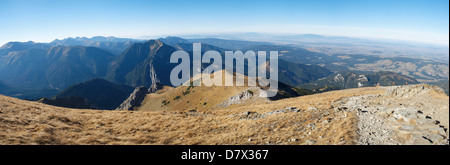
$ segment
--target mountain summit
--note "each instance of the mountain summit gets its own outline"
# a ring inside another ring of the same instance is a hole
[[[153,84],[159,82],[164,85],[170,85],[170,73],[171,69],[177,65],[170,63],[170,55],[177,50],[170,46],[169,46],[158,40],[151,40],[144,43],[136,43],[132,45],[125,51],[111,64],[110,69],[106,77],[109,80],[118,83],[122,84],[126,84],[135,87],[140,86],[144,86],[148,88]]]

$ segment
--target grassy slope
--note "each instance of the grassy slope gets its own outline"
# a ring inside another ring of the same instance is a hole
[[[220,108],[220,104],[224,102],[228,99],[242,92],[249,91],[255,96],[250,99],[243,101],[239,104],[234,104],[228,107],[228,108],[248,105],[265,103],[269,101],[267,98],[256,97],[259,95],[259,89],[252,88],[249,86],[226,86],[222,83],[222,86],[215,86],[207,87],[203,85],[201,86],[181,86],[174,88],[166,89],[162,92],[148,94],[141,106],[138,110],[150,111],[171,110],[208,110]],[[275,100],[303,95],[312,94],[312,92],[308,90],[297,88],[282,83],[278,83],[278,95],[269,99]],[[220,76],[224,74],[232,75],[228,72],[223,70],[219,72]],[[192,79],[195,81],[199,80],[199,76]],[[244,76],[244,81],[247,82],[248,77]],[[222,78],[222,82],[226,81],[225,80],[223,75]],[[233,75],[233,80],[237,77]]]
[[[342,97],[355,96],[370,94],[379,94],[384,92],[385,88],[361,88],[329,92],[275,101],[270,104],[264,104],[245,106],[220,110],[208,111],[201,110],[195,115],[189,115],[186,111],[158,112],[136,111],[138,112],[120,111],[77,110],[51,106],[34,102],[20,100],[0,95],[0,144],[265,144],[269,142],[273,144],[304,144],[306,140],[316,140],[318,144],[337,144],[343,140],[347,144],[353,144],[356,138],[357,120],[354,114],[345,114],[348,112],[338,112],[330,109],[330,103]],[[285,113],[272,115],[257,119],[241,119],[229,116],[249,111],[257,112],[261,114],[285,108],[286,107],[297,107],[303,111],[299,113]],[[307,125],[312,122],[317,123],[313,132]],[[322,122],[329,119],[332,121],[327,124]],[[317,110],[309,109],[314,106]],[[288,139],[297,139],[292,142]]]

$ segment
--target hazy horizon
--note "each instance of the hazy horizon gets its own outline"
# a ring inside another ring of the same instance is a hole
[[[420,41],[416,41],[397,39],[382,38],[368,37],[357,37],[347,36],[331,35],[327,35],[308,33],[267,33],[245,32],[239,33],[196,33],[174,34],[150,35],[139,36],[135,37],[131,36],[115,36],[109,35],[101,36],[103,35],[80,36],[69,36],[62,38],[55,38],[47,40],[38,41],[32,40],[15,40],[0,43],[0,47],[5,44],[9,42],[23,42],[46,43],[50,43],[55,40],[61,40],[71,38],[85,38],[90,39],[96,37],[111,37],[127,39],[142,40],[149,40],[170,37],[177,37],[185,39],[204,39],[211,38],[227,40],[255,41],[265,42],[280,43],[276,41],[278,40],[272,41],[266,38],[271,36],[274,37],[289,36],[312,35],[316,35],[324,37],[338,38],[359,39],[381,43],[393,43],[405,45],[415,44],[424,44],[430,46],[434,46],[450,48],[448,44],[442,44]],[[240,34],[256,34],[262,36],[266,36],[265,39],[256,37],[258,39],[242,37],[242,36],[238,37],[236,36]]]
[[[4,23],[0,28],[0,45],[13,41],[20,41],[49,42],[55,39],[61,39],[69,37],[75,37],[112,36],[126,38],[141,38],[147,36],[170,36],[212,34],[254,33],[275,34],[314,34],[328,36],[340,36],[358,38],[367,38],[429,43],[448,47],[449,41],[449,2],[445,0],[426,1],[422,0],[408,0],[388,1],[384,0],[370,1],[344,0],[286,1],[205,1],[201,0],[187,1],[132,1],[110,0],[87,1],[83,0],[76,1],[70,0],[65,1],[49,0],[5,0],[0,2],[0,17]]]

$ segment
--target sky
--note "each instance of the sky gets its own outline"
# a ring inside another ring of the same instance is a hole
[[[270,1],[260,0],[129,0],[0,0],[0,45],[10,41],[24,41],[47,42],[68,37],[110,36],[136,38],[144,36],[167,35],[175,35],[254,32],[263,33],[298,34],[314,34],[369,38],[392,39],[432,43],[449,46],[449,0],[274,0]]]

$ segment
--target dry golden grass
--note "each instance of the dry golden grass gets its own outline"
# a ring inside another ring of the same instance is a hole
[[[227,99],[231,97],[248,88],[249,87],[207,87],[203,86],[195,87],[188,87],[184,86],[182,87],[178,87],[173,90],[169,90],[163,93],[156,93],[148,94],[139,110],[150,111],[173,110],[209,110],[214,108],[219,104],[223,102]]]
[[[215,85],[208,87],[204,85],[198,86],[180,86],[176,88],[170,87],[165,87],[161,90],[156,93],[148,94],[138,109],[140,111],[160,111],[164,110],[168,111],[179,110],[211,110],[219,108],[218,105],[224,102],[229,98],[246,90],[250,88],[247,84],[244,86],[225,86],[225,75],[231,75],[235,80],[237,76],[224,70],[218,72],[218,76],[222,78],[222,86],[215,86]],[[228,108],[234,107],[248,105],[255,103],[260,103],[265,101],[268,99],[254,99],[243,102],[238,105],[232,105]],[[201,79],[201,75],[196,75],[190,80],[193,81]],[[247,83],[248,77],[241,75],[245,78],[243,80]],[[214,74],[210,74],[212,79]],[[205,80],[203,77],[203,83]]]
[[[195,113],[191,113],[187,110],[171,111],[104,111],[71,109],[56,107],[35,102],[21,100],[0,95],[0,144],[104,144],[108,145],[123,144],[203,144],[211,145],[220,144],[278,144],[282,145],[293,144],[305,144],[305,140],[315,140],[317,144],[354,144],[357,138],[356,129],[357,119],[354,114],[339,111],[335,111],[330,108],[330,103],[340,98],[370,94],[382,94],[386,88],[365,88],[336,91],[281,100],[265,104],[261,104],[216,110],[200,110]],[[293,112],[270,115],[257,119],[243,119],[229,116],[249,111],[256,112],[261,114],[286,108],[284,107],[298,107],[302,112]],[[315,129],[307,126],[311,123],[315,123]],[[326,119],[329,123],[324,122]]]

